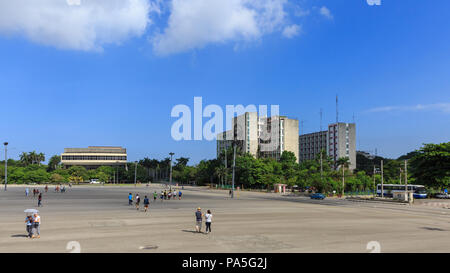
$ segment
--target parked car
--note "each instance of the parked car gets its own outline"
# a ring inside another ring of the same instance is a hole
[[[90,184],[99,184],[102,182],[98,181],[98,179],[91,179],[90,182]]]
[[[320,193],[315,193],[309,196],[311,197],[309,198],[314,199],[321,200],[325,199],[325,195],[324,195]]]
[[[434,195],[435,198],[442,199],[450,199],[450,195],[447,193],[438,193]]]

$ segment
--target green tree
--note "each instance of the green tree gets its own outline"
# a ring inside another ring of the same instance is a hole
[[[57,183],[66,182],[66,179],[61,175],[56,173],[52,173],[54,174],[51,174],[50,179],[52,182]]]
[[[414,178],[416,178],[417,183],[436,188],[448,187],[450,180],[450,142],[437,144],[425,144],[422,148],[418,150],[414,157],[410,161],[411,169]]]
[[[89,179],[89,175],[87,170],[84,167],[80,166],[73,166],[68,169],[68,172],[73,182],[81,182],[86,181]]]
[[[49,161],[47,171],[50,172],[54,171],[55,170],[60,166],[61,160],[61,156],[57,155],[55,155],[51,157]]]

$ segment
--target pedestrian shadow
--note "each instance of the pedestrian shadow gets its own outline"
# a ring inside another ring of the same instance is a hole
[[[190,230],[181,230],[184,232],[194,233],[198,233],[198,232]],[[203,233],[202,231],[201,233]]]
[[[15,235],[11,235],[11,237],[16,238],[25,238],[29,236],[22,234],[17,234]]]

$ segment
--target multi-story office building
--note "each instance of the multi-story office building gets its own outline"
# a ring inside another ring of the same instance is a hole
[[[233,130],[229,130],[222,133],[219,133],[217,136],[217,142],[216,140],[217,148],[217,157],[219,157],[222,152],[227,150],[230,148],[232,148],[233,138],[234,140],[233,134]]]
[[[87,148],[65,148],[64,152],[61,156],[61,161],[64,166],[68,168],[72,166],[82,166],[88,169],[93,169],[97,168],[101,166],[116,166],[120,165],[124,166],[127,162],[127,153],[125,148],[119,147],[114,147],[90,146]]]
[[[242,115],[233,118],[232,123],[231,130],[218,134],[217,139],[217,156],[225,149],[232,146],[234,140],[241,151],[252,154],[255,158],[264,157],[270,157],[279,160],[283,151],[290,151],[294,153],[298,162],[298,140],[299,124],[298,120],[288,118],[284,116],[264,117],[259,117],[257,112],[247,112]]]
[[[313,160],[319,155],[320,157],[320,151],[327,151],[328,147],[327,143],[328,137],[328,131],[323,131],[301,135],[299,137],[299,160],[300,162],[308,160]]]
[[[311,160],[315,158],[319,155],[321,150],[325,150],[328,156],[332,157],[335,167],[338,159],[342,157],[348,157],[350,162],[349,167],[352,170],[356,168],[356,125],[353,123],[337,123],[328,125],[328,131],[324,131],[307,134],[299,136],[299,148],[300,162],[307,160]]]
[[[350,162],[349,167],[350,170],[354,170],[356,167],[356,128],[355,123],[340,123],[330,124],[328,127],[328,149],[327,153],[333,160],[336,166],[337,160],[342,157],[348,157]]]

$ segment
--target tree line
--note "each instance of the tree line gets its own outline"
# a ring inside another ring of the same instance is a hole
[[[404,183],[404,159],[408,162],[407,168],[408,184],[421,184],[433,189],[441,189],[450,186],[450,142],[438,144],[425,144],[418,150],[409,153],[396,159],[390,159],[379,157],[368,158],[358,153],[356,170],[350,171],[348,167],[349,163],[348,158],[339,158],[336,169],[333,160],[322,150],[322,165],[319,156],[314,159],[298,163],[293,152],[284,152],[279,160],[268,158],[255,158],[250,154],[237,150],[235,170],[235,185],[243,188],[266,189],[273,189],[274,184],[283,184],[300,189],[311,189],[315,191],[326,193],[336,192],[341,193],[343,189],[348,192],[374,191],[374,185],[381,183],[380,164],[384,162],[383,175],[384,183],[395,184]],[[133,183],[136,175],[136,180],[142,183],[169,181],[171,158],[165,158],[161,160],[145,158],[135,163],[129,163],[125,166],[103,166],[93,170],[88,170],[80,166],[65,167],[61,164],[60,156],[54,156],[49,159],[48,165],[42,164],[45,160],[45,154],[33,152],[27,153],[22,153],[19,160],[8,159],[8,183],[84,182],[95,179],[108,183]],[[188,165],[190,158],[182,157],[173,160],[172,165],[173,181],[182,184],[194,183],[198,185],[214,184],[223,187],[230,187],[232,178],[233,149],[224,150],[216,159],[204,160],[193,166]],[[4,162],[0,166],[0,173],[4,180]]]

